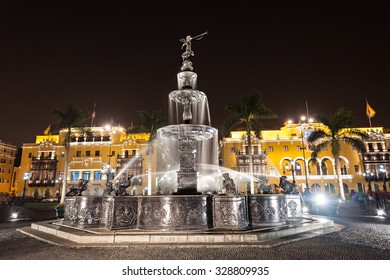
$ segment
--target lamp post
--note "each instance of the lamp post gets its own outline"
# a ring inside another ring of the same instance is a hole
[[[108,185],[110,179],[111,167],[111,160],[112,154],[111,156],[112,150],[111,152],[112,144],[112,135],[113,120],[111,119],[110,123],[105,125],[105,130],[109,132],[110,133],[109,138],[109,147],[108,158],[108,162],[105,168],[103,169],[106,169],[107,178],[106,185]]]
[[[303,126],[305,124],[307,124],[305,116],[301,116],[300,124],[301,140],[301,146],[303,155],[304,163],[305,181],[306,185],[306,189],[310,188],[309,187],[308,177],[307,170],[306,158],[305,151],[306,147],[305,149],[304,139]],[[308,119],[308,123],[312,122],[313,121],[310,117],[310,119]]]
[[[380,165],[379,168],[380,173],[383,180],[383,192],[387,192],[386,185],[386,178],[387,178],[386,174],[386,170],[383,165]]]
[[[295,176],[295,166],[294,168],[295,162],[292,160],[290,160],[291,168],[292,176],[293,180],[292,182],[294,186],[296,185]],[[287,164],[286,163],[285,169],[288,170],[290,169],[289,165]]]
[[[25,172],[23,177],[24,183],[23,194],[22,198],[23,202],[25,199],[25,191],[26,185],[27,179],[28,181],[30,177],[30,173],[29,172]]]

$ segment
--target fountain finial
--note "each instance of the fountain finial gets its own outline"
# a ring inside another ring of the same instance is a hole
[[[183,43],[181,48],[183,49],[185,46],[185,52],[183,53],[182,54],[183,63],[181,69],[182,71],[191,70],[189,71],[193,70],[192,64],[193,63],[189,60],[190,56],[194,56],[194,53],[191,48],[191,42],[193,39],[198,40],[202,39],[204,35],[208,34],[207,30],[206,32],[203,33],[193,37],[190,35],[186,36],[186,37],[179,40],[179,41]]]

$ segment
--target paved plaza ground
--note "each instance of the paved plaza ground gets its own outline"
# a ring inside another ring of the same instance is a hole
[[[131,246],[123,248],[71,248],[52,245],[38,240],[18,232],[17,228],[29,226],[32,222],[24,220],[0,223],[0,259],[5,260],[96,260],[185,260],[191,259],[206,260],[297,260],[368,260],[390,260],[390,220],[381,217],[367,216],[359,217],[325,217],[333,220],[335,224],[344,227],[340,231],[327,234],[270,248],[246,247],[235,246],[212,248],[206,246],[198,247],[154,246]]]

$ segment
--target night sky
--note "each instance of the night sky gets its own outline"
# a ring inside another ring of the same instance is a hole
[[[196,1],[161,1],[158,5],[150,1],[64,1],[15,0],[0,2],[0,91],[2,104],[0,112],[0,140],[17,146],[35,141],[35,135],[41,134],[52,121],[51,112],[57,108],[65,108],[67,103],[91,113],[96,102],[96,125],[102,125],[112,119],[126,128],[133,121],[137,123],[139,110],[153,111],[160,110],[167,119],[168,94],[176,88],[176,74],[180,71],[182,49],[179,40],[187,35],[195,36],[206,31],[210,33],[192,44],[195,55],[192,59],[194,70],[198,75],[198,88],[208,95],[213,127],[219,128],[227,113],[224,108],[228,103],[238,101],[241,96],[256,90],[262,94],[264,103],[278,114],[278,119],[262,121],[265,129],[280,128],[288,118],[296,119],[306,112],[306,100],[310,115],[334,113],[337,108],[344,106],[354,111],[355,126],[369,126],[365,111],[365,98],[377,113],[372,120],[372,125],[390,128],[389,105],[390,81],[390,21],[388,1],[366,1],[365,5],[350,1],[255,1],[256,6],[240,1],[218,5],[213,0],[202,6]]]

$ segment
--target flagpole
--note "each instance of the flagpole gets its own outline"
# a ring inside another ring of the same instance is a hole
[[[89,127],[93,127],[95,116],[96,118],[96,103],[94,103],[94,107],[93,112],[91,116],[91,126]]]

